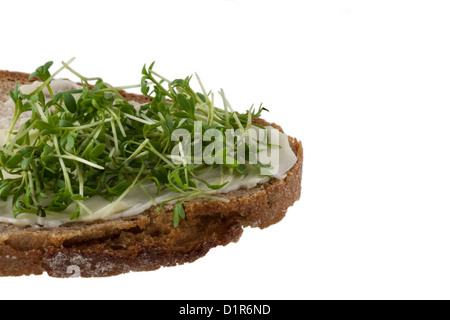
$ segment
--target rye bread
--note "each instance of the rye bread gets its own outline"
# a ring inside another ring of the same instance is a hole
[[[290,145],[298,160],[294,166],[289,170],[285,179],[274,179],[250,189],[243,189],[220,195],[230,200],[228,203],[200,198],[185,202],[186,219],[181,221],[177,228],[173,228],[173,205],[165,205],[158,214],[157,208],[153,207],[135,216],[112,220],[106,220],[88,223],[84,222],[77,222],[61,226],[53,229],[40,227],[22,227],[0,222],[0,276],[15,276],[47,273],[53,277],[69,277],[74,275],[84,277],[106,277],[134,271],[146,271],[155,270],[163,266],[172,266],[194,261],[203,256],[213,247],[238,241],[245,226],[264,228],[280,221],[285,215],[288,208],[300,198],[302,173],[303,153],[301,142],[289,136]],[[1,106],[7,99],[9,90],[13,89],[16,82],[23,84],[29,83],[28,74],[4,71],[0,71],[0,116],[4,116]],[[149,101],[145,96],[122,92],[125,98],[139,102]],[[255,119],[255,123],[273,126],[282,131],[280,127],[260,119]]]

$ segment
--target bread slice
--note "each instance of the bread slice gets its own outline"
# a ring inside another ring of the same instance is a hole
[[[220,195],[230,200],[226,203],[221,201],[199,198],[184,202],[186,219],[181,221],[177,228],[173,228],[173,205],[165,205],[159,213],[155,206],[137,215],[125,218],[92,222],[76,222],[55,228],[31,227],[22,227],[0,222],[0,276],[15,276],[47,273],[53,277],[106,277],[134,271],[150,271],[165,266],[172,266],[194,261],[203,256],[213,247],[238,241],[245,226],[264,228],[280,221],[285,215],[288,208],[300,198],[303,156],[302,143],[294,138],[289,137],[290,145],[298,159],[295,165],[288,171],[285,179],[274,179],[250,189],[243,189]],[[4,71],[0,71],[0,106],[7,100],[9,90],[13,89],[16,81],[20,84],[30,83],[28,74]],[[126,99],[146,103],[148,97],[122,92]],[[280,127],[260,119],[255,119],[255,123],[272,126],[282,131]]]

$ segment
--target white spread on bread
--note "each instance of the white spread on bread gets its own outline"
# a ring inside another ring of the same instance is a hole
[[[0,128],[4,129],[9,128],[11,122],[13,118],[15,105],[13,101],[10,98],[1,109]],[[69,80],[61,79],[56,79],[51,82],[51,87],[54,94],[57,94],[64,91],[80,89],[82,87]],[[25,94],[29,94],[36,90],[43,82],[36,81],[30,84],[20,86],[20,90]],[[31,116],[30,112],[26,112],[22,116],[17,123],[16,128],[18,128]],[[43,92],[46,99],[50,99],[50,95],[48,89],[44,87]]]
[[[100,196],[94,196],[84,201],[84,204],[94,213],[90,214],[83,214],[75,221],[94,221],[104,219],[115,219],[139,214],[153,206],[174,198],[179,195],[169,190],[163,190],[157,195],[157,187],[153,182],[137,187],[129,193],[120,201],[111,202]],[[14,218],[12,207],[12,201],[0,201],[0,221],[24,226],[43,226],[51,228],[72,222],[70,217],[74,209],[74,205],[69,206],[66,210],[55,215],[49,214],[44,218],[34,214],[24,213]],[[247,176],[240,176],[223,172],[219,169],[210,167],[199,174],[200,178],[211,184],[222,184],[228,181],[227,185],[220,189],[216,193],[228,193],[236,190],[253,188],[259,184],[266,183],[270,178],[266,176],[262,176],[254,168]],[[287,172],[297,163],[297,158],[291,148],[286,134],[279,133],[279,161],[276,172],[272,172],[274,178],[284,179]],[[54,80],[51,84],[52,90],[55,94],[64,91],[78,89],[78,85],[68,80]],[[8,117],[1,117],[0,122],[0,145],[4,144],[3,140],[11,121]],[[21,92],[30,93],[40,86],[40,81],[29,85],[20,86]],[[13,113],[14,107],[12,101],[8,101],[0,109]],[[209,190],[206,186],[199,186],[200,189]],[[46,88],[44,94],[48,94]],[[271,130],[268,130],[270,136]]]

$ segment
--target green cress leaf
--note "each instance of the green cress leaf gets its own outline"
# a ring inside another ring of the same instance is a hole
[[[74,124],[71,122],[67,120],[63,120],[65,119],[59,121],[59,127],[63,128],[67,128],[74,127]]]
[[[75,194],[71,196],[71,199],[75,201],[81,201],[89,199],[89,197],[85,197],[80,195],[81,194]]]
[[[17,102],[19,93],[19,87],[17,82],[16,82],[14,91],[10,91],[9,94],[13,102]]]
[[[144,95],[148,95],[150,88],[147,82],[145,77],[142,77],[141,82],[141,93]],[[145,70],[145,65],[144,68]],[[145,72],[144,70],[143,72]]]
[[[185,219],[185,213],[184,209],[183,204],[181,201],[174,206],[173,223],[173,225],[176,229],[179,225],[180,219]]]
[[[23,155],[19,154],[16,154],[7,160],[6,165],[7,168],[13,169],[18,166],[18,165],[23,159]]]
[[[201,99],[203,103],[206,103],[207,100],[206,100],[205,96],[201,93],[197,93],[197,96]]]
[[[80,207],[78,206],[76,206],[76,207],[73,214],[71,215],[70,220],[74,220],[78,218],[79,218],[79,217],[81,213]]]
[[[48,123],[42,120],[37,120],[35,123],[37,129],[39,129],[41,131],[45,130],[49,130],[49,131],[53,130],[53,127]]]
[[[65,147],[64,147],[66,151],[70,152],[74,147],[75,144],[75,140],[72,135],[68,134],[69,135],[66,135]]]
[[[49,145],[45,145],[44,147],[44,151],[45,153],[50,154],[54,152],[54,147],[53,147]]]
[[[179,213],[177,207],[174,207],[173,220],[173,225],[176,229],[178,227],[180,219]]]
[[[14,216],[14,217],[18,218],[16,217],[21,214],[23,212],[22,209],[21,201],[18,199],[14,199],[13,202],[13,206],[12,208]]]
[[[9,195],[12,188],[13,188],[13,183],[12,185],[11,181],[6,180],[2,180],[0,186],[0,198],[2,201],[6,201]]]
[[[21,163],[21,169],[25,171],[28,167],[30,164],[32,159],[29,156],[28,158],[24,158],[22,162]]]
[[[177,94],[178,103],[179,103],[181,108],[189,113],[191,110],[190,104],[189,103],[185,96],[183,94],[179,94],[178,96]]]
[[[180,177],[177,172],[174,171],[172,174],[172,175],[174,178],[176,183],[181,187],[184,185]]]
[[[182,203],[177,204],[179,205],[178,213],[181,218],[184,219],[185,219],[185,211],[183,206]]]
[[[166,122],[171,135],[172,131],[173,133],[174,128],[174,124],[172,119],[170,115],[168,114],[166,114]]]
[[[106,145],[102,143],[97,145],[90,151],[89,155],[91,159],[95,159],[99,157],[99,156],[105,152],[106,146]]]
[[[221,189],[226,186],[229,182],[225,182],[224,184],[218,185],[213,185],[208,183],[207,181],[197,178],[198,181],[199,179],[199,181],[204,183],[209,188],[213,190],[217,190]]]
[[[118,183],[118,184],[111,188],[106,183],[105,185],[108,191],[111,195],[120,195],[129,187],[129,183],[126,181],[122,181]]]
[[[62,189],[66,189],[66,185],[64,181],[65,180],[58,179],[56,185],[57,188]]]
[[[48,71],[53,64],[54,64],[53,61],[51,61],[47,62],[45,65],[44,63],[44,67],[45,71]]]
[[[51,76],[49,70],[53,63],[54,62],[50,61],[45,64],[37,68],[35,72],[31,73],[30,77],[29,78],[30,80],[36,77],[40,78],[43,82],[44,82],[50,78]]]

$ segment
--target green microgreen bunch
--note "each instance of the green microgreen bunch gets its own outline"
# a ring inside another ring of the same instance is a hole
[[[56,215],[74,204],[72,219],[77,219],[82,214],[92,214],[83,201],[94,196],[100,196],[111,201],[120,201],[133,189],[146,183],[154,183],[158,188],[158,192],[168,189],[180,195],[161,204],[177,201],[174,207],[174,227],[178,226],[180,220],[185,218],[183,202],[194,197],[203,197],[227,201],[211,194],[220,189],[225,185],[212,185],[198,177],[199,172],[209,165],[189,163],[175,164],[171,157],[171,150],[179,143],[171,139],[173,132],[178,129],[184,129],[193,134],[196,122],[201,121],[203,132],[211,128],[217,129],[225,136],[226,129],[241,129],[243,133],[251,127],[253,118],[260,116],[264,108],[252,109],[242,114],[235,113],[221,90],[220,95],[224,103],[224,110],[214,107],[214,94],[206,92],[198,76],[202,92],[195,92],[190,85],[192,77],[170,81],[153,71],[154,63],[143,69],[140,85],[116,88],[99,78],[86,78],[71,67],[72,58],[54,73],[49,73],[53,63],[49,61],[31,74],[30,79],[37,77],[42,81],[42,85],[30,94],[23,94],[16,83],[15,89],[10,92],[10,96],[15,105],[15,111],[5,144],[0,150],[0,200],[11,201],[15,217],[23,213],[37,214],[42,217]],[[50,85],[51,80],[65,68],[80,79],[81,88],[54,94]],[[143,95],[150,97],[149,102],[137,108],[123,97],[120,89],[140,88]],[[247,175],[247,165],[224,160],[224,164],[212,164],[237,175]],[[26,112],[31,112],[31,117],[16,130],[17,121]],[[199,190],[199,182],[207,185],[209,190]],[[264,164],[256,163],[253,167],[262,168]],[[43,92],[47,88],[50,99]],[[148,195],[150,199],[156,195]]]

